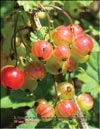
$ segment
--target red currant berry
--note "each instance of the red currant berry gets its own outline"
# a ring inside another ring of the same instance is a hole
[[[88,61],[90,56],[90,54],[84,55],[82,55],[78,53],[73,49],[71,51],[72,58],[76,60],[77,64],[80,63],[84,63]]]
[[[73,34],[73,35],[75,39],[80,37],[83,36],[84,36],[84,32],[82,27],[81,26],[77,24],[72,24],[74,25],[70,25],[68,26],[69,30],[72,30]]]
[[[32,54],[36,56],[39,60],[47,60],[52,56],[53,50],[52,45],[50,43],[43,40],[38,40],[40,41],[35,42],[32,47]]]
[[[45,12],[41,11],[40,11],[37,13],[39,18],[42,19],[44,19],[46,16]]]
[[[39,62],[31,62],[30,64],[25,67],[24,71],[26,75],[30,78],[34,80],[40,80],[44,78],[45,74],[45,68],[43,64]]]
[[[13,89],[11,90],[16,90],[22,87],[23,83],[24,85],[25,76],[23,72],[24,71],[22,71],[19,69],[13,66],[9,65],[8,66],[4,66],[1,70],[1,84],[6,88]]]
[[[55,58],[61,61],[65,61],[71,56],[70,49],[68,46],[64,45],[60,45],[58,46],[57,46],[54,50],[53,54]]]
[[[64,61],[63,71],[66,72],[67,71],[69,73],[73,72],[77,66],[77,64],[76,60],[72,57],[70,57],[65,63]]]
[[[73,50],[80,55],[86,55],[91,52],[94,46],[92,39],[88,36],[84,36],[80,37],[73,42]]]
[[[39,83],[35,80],[30,79],[27,75],[25,78],[25,82],[21,89],[25,91],[26,93],[31,92],[32,92],[37,88],[38,84]]]
[[[82,111],[87,111],[91,109],[93,107],[94,103],[93,99],[89,94],[85,93],[82,93],[84,94],[80,94],[77,98],[77,101],[79,105],[79,107],[80,107]]]
[[[42,121],[47,122],[53,119],[55,114],[55,110],[54,109],[51,105],[47,104],[42,104],[36,108],[37,115],[38,115],[41,120]]]
[[[53,58],[49,58],[51,59],[47,61],[45,67],[46,65],[46,71],[53,75],[57,75],[61,73],[62,73],[62,67],[63,63],[60,61],[59,61],[52,57]]]
[[[36,110],[38,106],[45,104],[47,104],[47,101],[44,99],[39,99],[35,102],[34,107],[35,111]]]
[[[77,107],[75,103],[71,100],[64,100],[62,101],[61,101],[56,105],[55,112],[57,116],[57,117],[61,118],[72,117],[76,115],[77,113]]]
[[[73,85],[69,83],[63,82],[61,83],[59,83],[57,87],[57,91],[58,95],[61,99],[65,99],[65,100],[69,99],[73,99],[72,98],[75,94],[75,90]]]
[[[52,36],[52,38],[53,40],[56,45],[66,45],[64,44],[68,45],[69,45],[69,44],[72,40],[72,32],[67,26],[61,25],[62,26],[58,26],[57,29],[56,27]]]

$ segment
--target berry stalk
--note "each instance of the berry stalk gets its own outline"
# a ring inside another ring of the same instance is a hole
[[[75,95],[74,98],[73,98],[76,105],[78,109],[78,111],[77,116],[81,124],[82,128],[83,129],[89,129],[87,123],[81,110],[77,102],[76,97]]]

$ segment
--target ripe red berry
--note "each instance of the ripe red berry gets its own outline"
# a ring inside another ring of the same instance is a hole
[[[76,60],[72,57],[70,57],[65,63],[64,61],[63,71],[66,72],[70,73],[74,71],[77,66],[77,64]]]
[[[62,82],[58,84],[57,89],[58,96],[62,99],[68,100],[66,99],[72,99],[72,98],[75,94],[75,90],[73,85],[69,83],[65,82]]]
[[[24,71],[26,75],[30,78],[34,80],[40,80],[44,78],[45,74],[45,68],[43,64],[39,62],[31,62],[30,64],[25,67]]]
[[[38,40],[40,41],[35,42],[32,47],[32,54],[36,56],[39,60],[47,60],[52,56],[53,50],[52,45],[50,43],[43,40]]]
[[[38,99],[34,104],[34,109],[36,110],[38,106],[45,104],[47,104],[47,101],[44,99]]]
[[[68,28],[70,30],[72,30],[74,38],[76,39],[82,36],[84,36],[84,32],[82,27],[81,26],[77,24],[72,24],[74,25],[69,25]]]
[[[77,113],[77,107],[75,103],[71,100],[63,100],[59,102],[56,106],[55,110],[57,117],[61,118],[72,117],[76,115]]]
[[[23,84],[25,79],[25,75],[24,75],[23,71],[20,70],[20,69],[10,65],[6,66],[1,69],[1,84],[6,88],[13,89],[11,90],[16,90],[22,87]]]
[[[94,46],[92,39],[88,36],[84,36],[80,37],[73,42],[73,48],[72,49],[77,53],[80,55],[86,55],[91,52]]]
[[[61,61],[65,61],[71,56],[70,49],[68,46],[64,45],[60,45],[58,46],[57,46],[54,50],[53,54],[55,58]]]
[[[94,103],[93,99],[89,94],[85,93],[82,93],[84,94],[80,94],[77,98],[77,101],[79,105],[79,107],[80,107],[82,111],[87,111],[91,109],[93,107]]]
[[[39,104],[41,105],[36,108],[36,112],[39,117],[41,120],[42,121],[47,122],[53,119],[55,114],[55,110],[54,109],[51,105],[47,104]]]
[[[52,38],[53,40],[56,45],[66,45],[64,44],[69,45],[72,40],[72,32],[67,26],[61,25],[62,26],[58,26],[57,29],[56,27],[52,36]]]

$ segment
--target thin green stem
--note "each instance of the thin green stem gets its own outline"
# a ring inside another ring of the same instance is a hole
[[[19,15],[19,13],[16,14],[16,16],[14,15],[14,22],[15,24],[14,24],[14,35],[12,36],[12,38],[11,38],[11,52],[13,52],[15,56],[16,59],[16,64],[15,64],[15,67],[17,66],[17,50],[16,50],[16,29],[17,29],[18,15]],[[12,54],[12,53],[11,54]]]
[[[48,13],[45,9],[43,5],[40,4],[40,7],[43,8],[44,12],[45,11],[47,19],[48,19],[48,31],[51,43],[52,41],[50,31],[51,21],[50,17]]]
[[[72,83],[71,82],[71,73],[68,73],[68,82]]]
[[[17,55],[16,42],[16,32],[18,20],[18,16],[19,14],[18,12],[15,18],[14,16],[14,23],[15,21],[14,30],[14,43],[13,41],[14,45],[15,55],[16,59],[16,63],[15,68],[17,65]]]
[[[55,75],[53,75],[54,85],[55,92],[54,101],[54,108],[58,100],[58,96],[57,87],[57,83]]]
[[[100,85],[100,50],[98,50],[97,55],[97,59],[98,71],[98,85]],[[99,47],[99,49],[100,49],[100,48]]]

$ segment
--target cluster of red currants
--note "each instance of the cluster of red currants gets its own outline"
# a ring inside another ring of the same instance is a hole
[[[46,41],[42,40],[38,40],[37,42],[33,43],[32,49],[32,53],[34,57],[38,60],[30,62],[24,69],[24,72],[22,71],[18,68],[11,65],[4,66],[1,70],[1,84],[5,87],[14,90],[18,90],[16,89],[22,88],[27,90],[30,87],[29,89],[33,90],[36,88],[37,82],[37,81],[42,79],[45,77],[46,73],[47,72],[53,75],[62,74],[67,73],[65,72],[71,73],[76,68],[78,63],[83,63],[87,61],[93,48],[93,42],[90,36],[85,35],[83,30],[81,26],[77,24],[72,24],[74,25],[64,26],[64,25],[57,27],[54,31],[52,35],[52,39],[53,43],[52,44]],[[45,101],[44,100],[40,100],[35,104],[36,106],[38,102],[38,106],[35,108],[38,115],[42,118],[43,118],[43,121],[47,121],[54,117],[55,113],[59,117],[72,117],[77,114],[77,107],[73,100],[71,100],[75,94],[74,86],[69,83],[63,82],[59,84],[58,83],[57,90],[58,95],[62,101],[58,102],[55,109]],[[93,101],[91,97],[87,94],[81,94],[83,95],[79,95],[78,99],[79,105],[83,110],[88,110],[92,108],[93,106]],[[34,80],[34,84],[32,87],[31,85]],[[48,118],[44,120],[47,116]]]
[[[60,96],[60,101],[57,102],[56,106],[53,107],[52,105],[48,104],[46,100],[42,99],[37,100],[34,105],[34,108],[37,114],[37,115],[41,120],[42,121],[46,122],[52,120],[55,116],[59,119],[72,118],[76,116],[78,111],[77,105],[76,104],[72,99],[75,93],[75,91],[73,87],[70,83],[63,82],[58,85],[58,90],[57,88],[58,94],[59,98]],[[85,94],[81,94],[77,97],[77,101],[82,111],[86,111],[90,110],[93,106],[94,102],[92,98],[89,94],[83,93]]]

